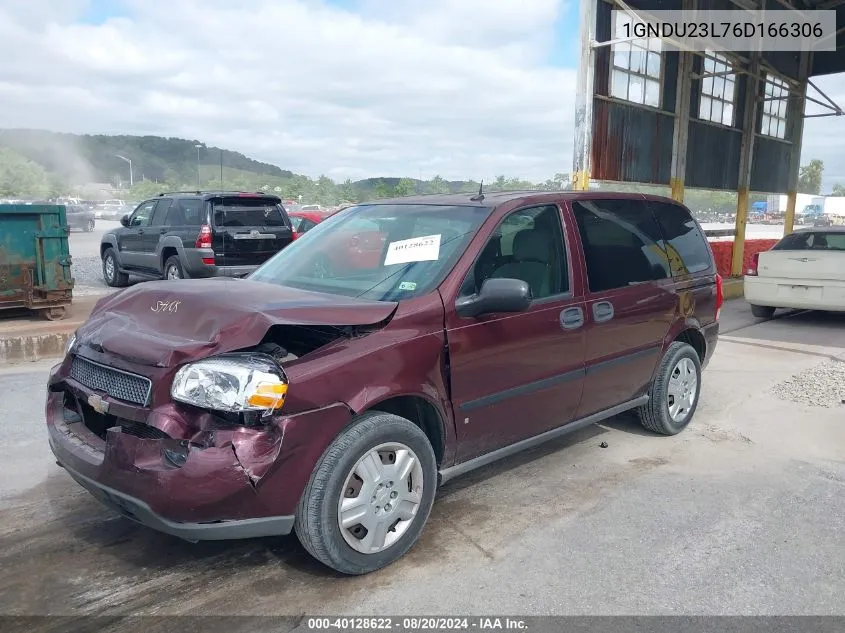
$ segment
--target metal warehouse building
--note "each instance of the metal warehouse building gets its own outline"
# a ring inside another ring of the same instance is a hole
[[[634,0],[630,1],[581,0],[581,51],[576,108],[573,184],[576,189],[587,189],[591,180],[644,183],[669,186],[675,199],[683,202],[685,187],[734,191],[738,194],[735,238],[731,271],[734,277],[741,276],[749,191],[788,194],[789,198],[784,231],[792,232],[806,102],[810,101],[826,108],[824,113],[810,116],[841,116],[840,108],[811,82],[813,77],[845,72],[845,0]],[[764,52],[732,53],[670,49],[660,39],[638,40],[622,37],[624,22],[646,17],[651,10],[735,10],[739,9],[794,11],[798,15],[807,10],[836,10],[836,51]]]

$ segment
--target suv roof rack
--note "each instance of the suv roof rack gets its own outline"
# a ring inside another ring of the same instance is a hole
[[[261,195],[265,195],[269,197],[273,197],[280,198],[280,196],[274,193],[270,193],[263,191],[252,191],[230,190],[208,190],[204,191],[200,190],[193,190],[189,191],[175,191],[159,192],[158,197],[170,195],[186,194],[195,195],[205,195],[228,194],[240,194]]]

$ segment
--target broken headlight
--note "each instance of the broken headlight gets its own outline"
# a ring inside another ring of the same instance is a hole
[[[231,413],[259,412],[263,414],[269,414],[283,406],[288,387],[284,373],[272,359],[257,354],[244,354],[213,357],[186,365],[177,372],[171,387],[171,396],[174,400],[206,409]]]
[[[73,349],[76,343],[77,337],[74,332],[69,338],[66,344],[65,349],[65,355],[69,354]]]

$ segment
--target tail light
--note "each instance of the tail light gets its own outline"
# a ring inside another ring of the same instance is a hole
[[[212,234],[210,226],[206,225],[203,225],[195,242],[195,248],[201,248],[208,249],[212,248]],[[213,256],[211,257],[203,257],[202,260],[203,264],[212,265],[216,262]]]
[[[751,263],[750,267],[746,270],[746,275],[753,276],[758,276],[759,256],[759,252],[753,254],[751,258]]]
[[[719,320],[721,308],[724,303],[724,287],[722,275],[716,274],[716,315],[715,317],[717,321]]]
[[[291,234],[292,236],[292,241],[295,240],[299,237],[299,233],[296,231],[294,230],[293,229]]]

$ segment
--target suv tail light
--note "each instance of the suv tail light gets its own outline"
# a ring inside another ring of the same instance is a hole
[[[724,303],[724,293],[723,280],[722,276],[717,273],[716,276],[716,314],[715,318],[718,322],[720,315],[721,308]]]
[[[209,225],[203,225],[195,242],[195,248],[204,248],[208,249],[212,248],[212,232]],[[212,265],[215,263],[215,258],[213,257],[203,257],[202,260],[203,264]]]
[[[759,252],[753,254],[751,260],[751,264],[746,273],[747,275],[752,276],[758,276],[759,256]]]

